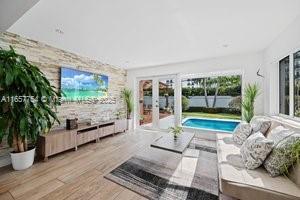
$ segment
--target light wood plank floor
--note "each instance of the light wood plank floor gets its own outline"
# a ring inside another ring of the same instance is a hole
[[[134,155],[151,148],[149,144],[157,138],[160,137],[162,133],[138,130],[138,131],[123,133],[103,139],[98,143],[90,143],[79,147],[77,151],[69,151],[49,158],[48,162],[36,162],[31,168],[24,171],[13,171],[11,167],[0,168],[0,200],[10,200],[15,199],[19,200],[52,199],[58,200],[63,199],[69,200],[76,199],[84,199],[127,200],[137,200],[145,198],[104,178],[104,175],[108,173],[116,167]],[[160,157],[162,153],[158,152],[150,156]],[[171,152],[169,156],[178,156]],[[170,162],[174,160],[172,157],[168,157]]]
[[[112,137],[108,137],[102,140],[98,143],[89,143],[78,148],[78,151],[69,151],[49,158],[49,162],[36,162],[30,169],[23,171],[13,171],[11,167],[0,168],[0,200],[23,199],[28,199],[32,200],[39,199],[65,199],[69,200],[74,199],[96,199],[133,200],[144,199],[143,197],[104,178],[104,175],[108,173],[120,164],[125,161],[138,152],[150,147],[151,142],[160,136],[161,133],[145,131],[137,131],[130,133],[122,133]]]

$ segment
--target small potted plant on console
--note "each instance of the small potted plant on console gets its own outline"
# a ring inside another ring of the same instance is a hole
[[[60,94],[50,84],[43,73],[35,66],[31,64],[26,60],[25,56],[17,54],[11,46],[9,50],[0,49],[0,114],[0,142],[5,138],[7,142],[14,150],[11,154],[12,165],[15,170],[22,170],[28,168],[33,164],[35,152],[35,144],[39,135],[49,131],[55,121],[59,122],[55,112],[53,111],[59,103]]]
[[[173,134],[174,138],[174,140],[177,140],[178,136],[183,132],[183,128],[179,126],[174,126],[176,127],[170,127],[169,129],[172,134]]]

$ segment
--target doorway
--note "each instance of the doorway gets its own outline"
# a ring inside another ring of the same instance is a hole
[[[145,129],[156,129],[165,130],[175,125],[176,99],[176,75],[170,75],[168,76],[162,76],[142,78],[138,79],[138,117],[137,115],[138,123],[137,121],[139,127]]]

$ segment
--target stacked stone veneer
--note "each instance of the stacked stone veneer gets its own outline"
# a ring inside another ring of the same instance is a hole
[[[5,32],[0,34],[0,48],[8,49],[10,44],[15,49],[17,53],[24,55],[28,60],[30,62],[39,67],[49,80],[51,84],[57,88],[60,88],[60,69],[62,66],[95,73],[107,75],[109,78],[108,97],[116,98],[116,104],[79,104],[75,102],[64,104],[58,107],[57,112],[58,116],[61,121],[61,126],[65,126],[65,119],[77,117],[81,121],[93,120],[93,122],[115,118],[116,111],[120,111],[125,113],[125,108],[120,93],[125,86],[126,80],[126,72],[125,70],[84,57],[44,44],[40,42],[24,38],[15,34]]]

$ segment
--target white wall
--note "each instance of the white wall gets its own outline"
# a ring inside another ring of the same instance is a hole
[[[263,60],[263,56],[262,52],[258,52],[254,53],[230,56],[222,57],[190,62],[182,63],[178,63],[167,65],[151,67],[128,70],[127,76],[128,86],[135,91],[134,97],[136,103],[137,101],[136,97],[137,93],[136,89],[137,87],[136,77],[154,76],[170,74],[176,74],[179,76],[183,76],[189,74],[216,75],[215,72],[228,73],[241,73],[243,81],[243,87],[248,83],[253,83],[257,82],[264,89],[264,79],[256,75],[257,70],[261,67],[261,73],[264,73],[263,65],[262,64]],[[255,106],[257,114],[264,114],[264,100],[263,102],[264,91],[258,98]],[[134,111],[137,112],[137,106]]]
[[[294,22],[289,25],[286,30],[279,35],[276,40],[275,40],[265,49],[264,54],[264,65],[266,70],[265,93],[265,114],[273,115],[278,114],[279,110],[279,97],[278,90],[279,86],[278,85],[279,78],[278,69],[278,64],[279,60],[300,49],[300,14],[294,21]]]

